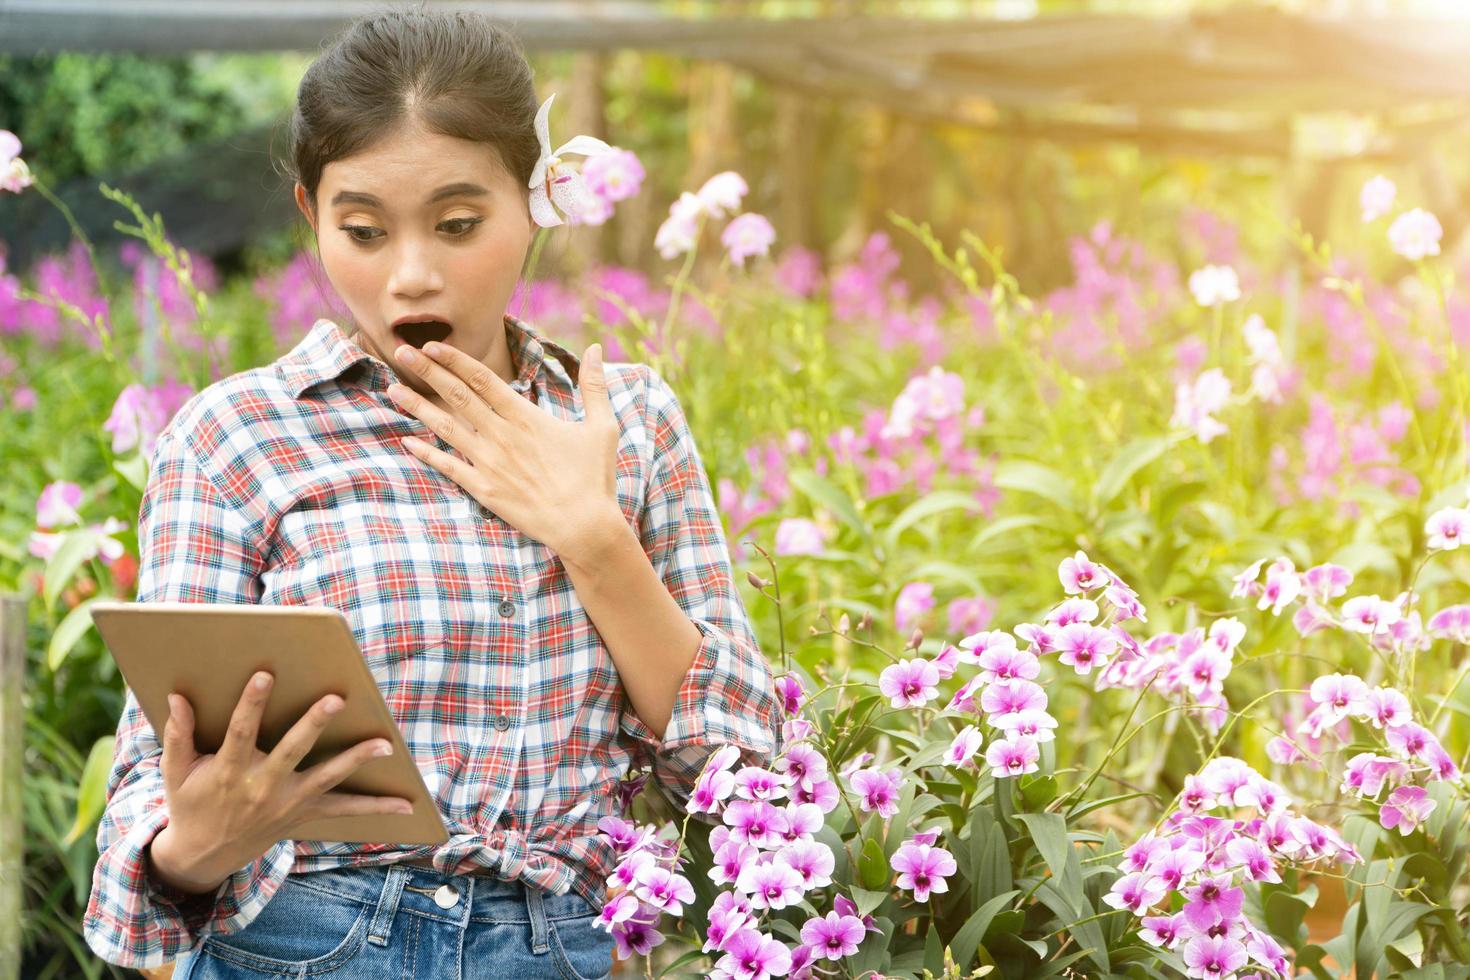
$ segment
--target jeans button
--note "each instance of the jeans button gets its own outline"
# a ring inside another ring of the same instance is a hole
[[[515,603],[507,599],[500,601],[498,609],[499,613],[502,617],[509,618],[513,616],[515,612]]]
[[[433,897],[436,904],[443,909],[448,909],[453,907],[457,904],[459,897],[457,890],[451,885],[445,884],[439,887],[435,892]]]

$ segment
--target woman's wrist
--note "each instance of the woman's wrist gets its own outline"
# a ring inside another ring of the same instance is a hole
[[[197,853],[192,855],[180,853],[179,839],[170,824],[160,830],[145,850],[148,874],[155,881],[175,891],[195,896],[203,896],[214,892],[229,876],[230,872],[221,873],[207,866],[210,862],[198,860],[203,856]]]

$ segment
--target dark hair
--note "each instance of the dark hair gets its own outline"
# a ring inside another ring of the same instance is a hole
[[[326,164],[367,149],[411,120],[438,134],[487,143],[524,194],[541,151],[534,124],[539,106],[531,68],[518,37],[477,12],[430,9],[421,4],[385,9],[350,23],[310,65],[300,81],[290,123],[290,150],[280,170],[286,179],[303,184],[311,212],[317,213],[317,193]],[[332,291],[322,283],[319,259],[310,270],[318,291],[326,298]],[[528,264],[534,264],[535,249],[528,256]]]
[[[300,82],[290,125],[290,147],[285,176],[304,185],[313,212],[323,169],[328,163],[362,151],[413,119],[434,133],[489,144],[524,194],[541,149],[533,126],[538,106],[532,71],[518,38],[486,16],[472,11],[430,9],[419,5],[386,9],[351,23],[309,67]]]

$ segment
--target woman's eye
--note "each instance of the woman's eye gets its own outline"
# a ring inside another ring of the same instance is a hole
[[[439,227],[443,227],[453,225],[461,229],[451,233],[459,237],[469,233],[475,225],[479,224],[483,219],[476,217],[472,218],[464,218],[450,219],[441,223]]]
[[[463,237],[468,234],[473,227],[483,221],[481,217],[449,219],[439,223],[438,228],[449,231],[452,237]],[[348,234],[349,239],[359,244],[368,245],[382,236],[378,234],[369,234],[380,230],[372,226],[352,225],[343,225],[338,227]]]
[[[357,233],[362,232],[369,232],[377,230],[369,226],[351,225],[343,225],[338,227],[348,234],[349,239],[360,244],[365,244],[373,240],[377,236],[359,237]]]

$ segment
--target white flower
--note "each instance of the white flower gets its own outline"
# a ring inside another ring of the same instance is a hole
[[[1371,222],[1387,214],[1392,207],[1396,194],[1396,187],[1392,181],[1381,175],[1376,175],[1364,184],[1360,193],[1360,203],[1363,223]]]
[[[563,223],[557,209],[569,215],[576,214],[586,207],[590,193],[581,175],[567,168],[561,156],[572,153],[587,155],[611,152],[613,148],[600,139],[583,135],[575,136],[553,152],[549,132],[549,113],[554,97],[553,93],[539,108],[535,121],[535,128],[541,151],[528,184],[531,189],[529,204],[533,219],[542,227],[553,227]]]
[[[1199,305],[1206,307],[1216,307],[1239,299],[1241,295],[1237,273],[1231,266],[1207,265],[1192,273],[1189,278],[1189,289]]]
[[[0,130],[0,190],[8,191],[17,193],[32,183],[32,177],[26,162],[20,158],[22,144],[18,137],[9,130]]]
[[[1416,208],[1400,215],[1390,226],[1388,233],[1389,242],[1394,252],[1411,261],[1419,261],[1427,256],[1440,254],[1439,243],[1443,233],[1440,224],[1434,215],[1422,209]]]
[[[1227,405],[1231,394],[1231,382],[1219,368],[1211,368],[1200,375],[1193,384],[1181,382],[1176,386],[1176,403],[1170,425],[1193,429],[1200,441],[1206,443],[1227,431],[1227,427],[1213,415]]]
[[[1281,398],[1281,377],[1284,371],[1284,361],[1275,333],[1269,329],[1258,314],[1252,314],[1242,326],[1243,334],[1250,352],[1250,362],[1253,366],[1252,379],[1252,390],[1263,402],[1279,402]]]
[[[658,229],[655,239],[655,247],[663,258],[670,259],[688,252],[693,248],[698,234],[700,217],[707,213],[704,203],[696,194],[685,191],[670,207],[670,215]]]
[[[744,179],[735,171],[724,171],[709,178],[696,194],[713,219],[723,218],[726,211],[733,213],[740,209],[742,199],[748,191],[748,187]]]

